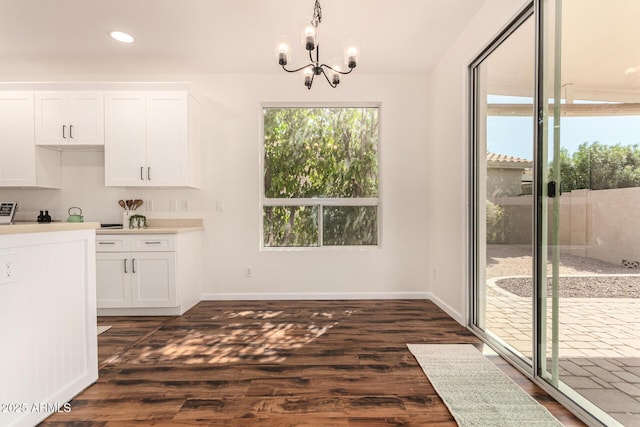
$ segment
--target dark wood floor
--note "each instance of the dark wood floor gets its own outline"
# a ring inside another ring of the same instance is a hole
[[[453,418],[406,347],[406,343],[471,343],[480,346],[480,341],[428,300],[378,300],[374,301],[201,302],[182,317],[101,317],[98,324],[113,326],[99,337],[100,379],[71,402],[71,412],[51,415],[42,425],[51,426],[75,424],[84,426],[157,425],[174,426],[189,425],[270,427],[277,426],[456,426]],[[493,361],[562,422],[568,426],[584,425],[565,409],[499,357]]]

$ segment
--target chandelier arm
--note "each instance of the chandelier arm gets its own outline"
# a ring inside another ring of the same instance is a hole
[[[323,68],[321,68],[322,72],[322,73],[330,86],[333,88],[335,88],[338,86],[331,82]],[[322,64],[324,65],[320,67],[324,67],[326,65]],[[326,66],[329,68],[332,68],[330,67]]]
[[[296,69],[292,70],[287,69],[283,64],[282,67],[286,72],[293,73],[298,72],[306,68],[315,66],[313,65],[315,64],[308,64],[306,65]]]
[[[353,71],[353,67],[348,70],[350,71],[344,72],[338,69],[336,69],[326,64],[321,64],[321,67],[325,67],[328,68],[337,73],[342,74],[344,75],[349,74]]]

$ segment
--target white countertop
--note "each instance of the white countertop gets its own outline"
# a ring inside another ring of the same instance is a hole
[[[97,235],[132,234],[174,234],[188,232],[200,231],[204,229],[202,219],[180,218],[182,219],[148,219],[149,227],[138,229],[137,228],[131,229],[127,228],[119,229],[110,228],[101,230],[99,222],[54,222],[48,223],[26,222],[18,222],[14,224],[6,225],[0,225],[0,235],[46,232],[66,231],[90,229],[95,229]]]
[[[173,226],[175,227],[159,227],[135,228],[131,229],[127,228],[119,229],[116,228],[100,229],[95,230],[97,235],[110,235],[133,234],[174,234],[188,232],[199,231],[205,228],[201,226],[187,227]]]
[[[198,218],[155,219],[147,218],[148,228],[131,228],[125,227],[121,229],[115,228],[99,229],[95,230],[97,235],[139,234],[175,234],[179,233],[199,231],[204,229],[202,219]]]
[[[97,229],[101,226],[96,222],[54,222],[48,223],[26,222],[22,223],[18,222],[14,224],[0,225],[0,235],[19,234],[29,233],[50,232],[82,230]]]

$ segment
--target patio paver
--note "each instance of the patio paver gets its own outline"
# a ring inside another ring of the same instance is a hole
[[[625,299],[565,298],[560,300],[560,314],[559,379],[626,426],[640,426],[640,299]],[[519,297],[500,288],[490,280],[487,287],[486,312],[486,328],[526,357],[532,357],[531,339],[532,311],[531,298]],[[548,339],[550,343],[550,328],[548,328]]]

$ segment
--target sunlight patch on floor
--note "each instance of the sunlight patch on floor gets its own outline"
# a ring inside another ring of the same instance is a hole
[[[262,363],[281,363],[295,351],[312,342],[338,324],[341,317],[347,317],[353,314],[352,309],[337,313],[331,312],[311,312],[304,316],[305,322],[290,316],[285,316],[282,311],[249,311],[226,312],[223,317],[232,321],[224,326],[193,328],[184,331],[184,335],[179,338],[173,337],[166,342],[144,343],[136,350],[137,355],[132,363],[169,363],[180,362],[186,364],[229,364],[247,361]]]

